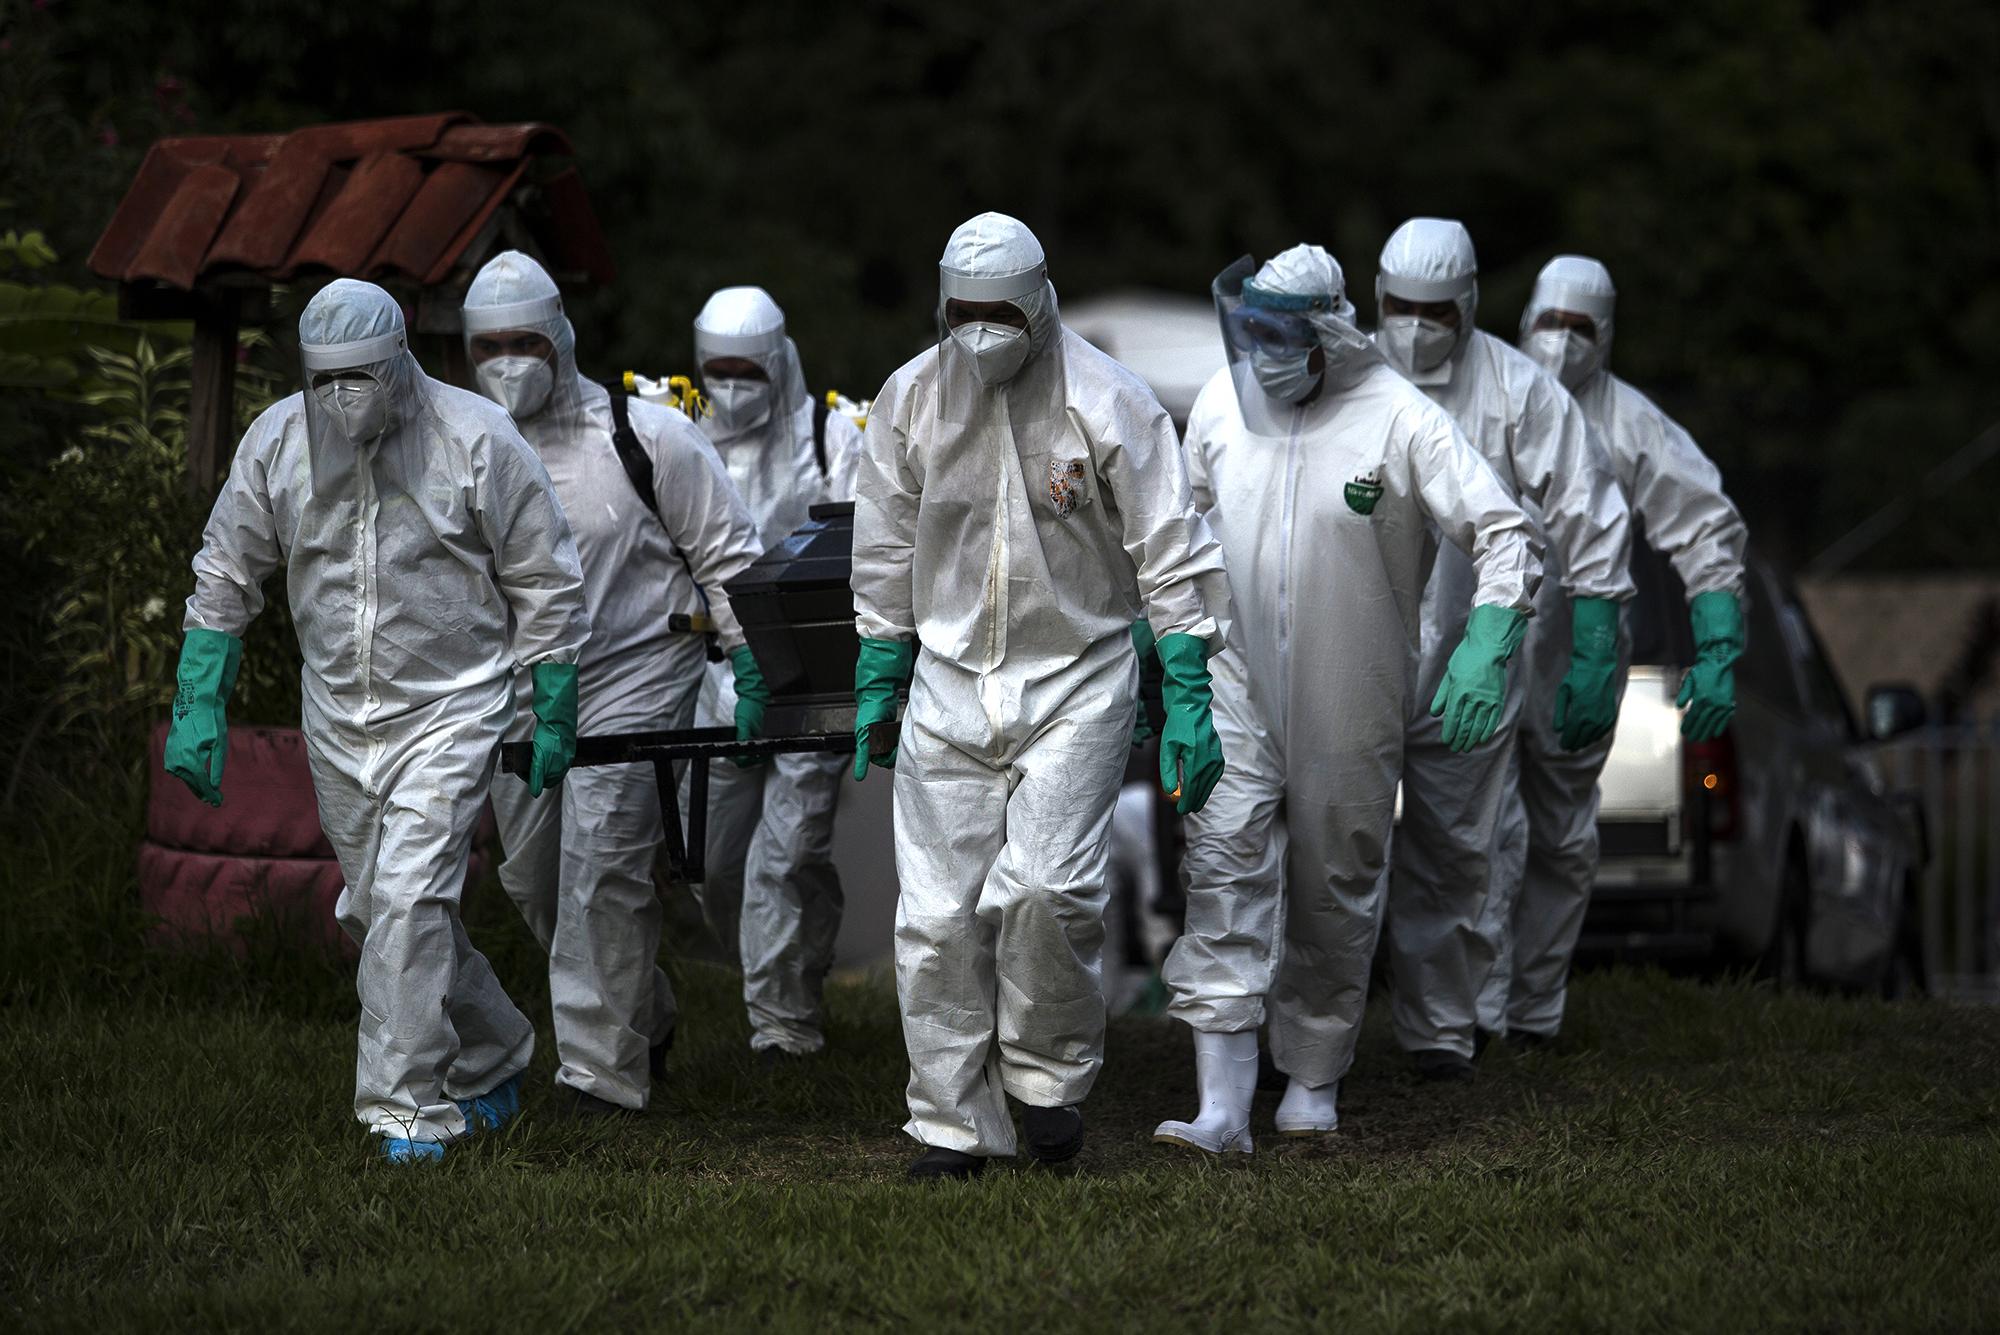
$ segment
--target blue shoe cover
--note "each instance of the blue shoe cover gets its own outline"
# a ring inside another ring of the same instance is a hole
[[[380,1151],[383,1158],[393,1164],[411,1164],[442,1161],[445,1156],[446,1148],[443,1143],[432,1141],[417,1141],[404,1138],[382,1137]]]
[[[465,1119],[468,1131],[499,1131],[520,1113],[520,1076],[516,1074],[482,1095],[470,1100],[458,1101],[458,1105]]]

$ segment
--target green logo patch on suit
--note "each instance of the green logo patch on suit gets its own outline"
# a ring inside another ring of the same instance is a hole
[[[1370,515],[1384,492],[1377,473],[1371,471],[1345,484],[1344,497],[1351,510],[1360,515]]]

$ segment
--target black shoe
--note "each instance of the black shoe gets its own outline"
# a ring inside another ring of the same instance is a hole
[[[649,1048],[649,1075],[656,1080],[664,1077],[666,1059],[673,1046],[677,1028],[670,1025],[664,1038]]]
[[[913,1181],[954,1180],[969,1180],[982,1174],[987,1163],[984,1158],[941,1147],[931,1147],[912,1162],[906,1171],[906,1177]]]
[[[754,1050],[752,1056],[753,1068],[761,1075],[775,1075],[798,1069],[812,1060],[818,1054],[796,1054],[779,1047],[773,1046]]]
[[[588,1118],[627,1118],[640,1116],[638,1110],[626,1108],[588,1093],[558,1084],[558,1110],[564,1115]]]
[[[1411,1054],[1416,1073],[1420,1079],[1433,1082],[1469,1082],[1475,1078],[1476,1068],[1471,1060],[1446,1049],[1427,1049],[1415,1051]]]
[[[1509,1047],[1517,1051],[1524,1052],[1548,1048],[1555,1042],[1556,1036],[1542,1034],[1512,1027],[1507,1033],[1505,1041]]]
[[[1029,1106],[1023,1111],[1022,1126],[1029,1158],[1043,1164],[1058,1164],[1072,1159],[1081,1151],[1084,1141],[1084,1121],[1080,1110],[1075,1104],[1051,1108]]]

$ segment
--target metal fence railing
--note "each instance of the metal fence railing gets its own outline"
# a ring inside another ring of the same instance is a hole
[[[1927,970],[1934,995],[2000,1002],[2000,848],[1996,848],[1996,833],[2000,833],[2000,717],[1981,723],[1929,727],[1879,745],[1882,774],[1892,790],[1909,794],[1920,811],[1930,856],[1921,878],[1920,919]]]

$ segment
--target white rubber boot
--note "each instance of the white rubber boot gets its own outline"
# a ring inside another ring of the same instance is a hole
[[[1258,1041],[1255,1029],[1236,1033],[1193,1032],[1200,1111],[1192,1122],[1165,1121],[1154,1132],[1154,1142],[1181,1145],[1214,1154],[1253,1152],[1253,1143],[1249,1128],[1251,1104],[1256,1088],[1258,1065]]]
[[[1295,1078],[1290,1081],[1276,1114],[1276,1128],[1280,1135],[1299,1137],[1324,1135],[1335,1131],[1338,1126],[1337,1100],[1339,1081],[1314,1088]]]

